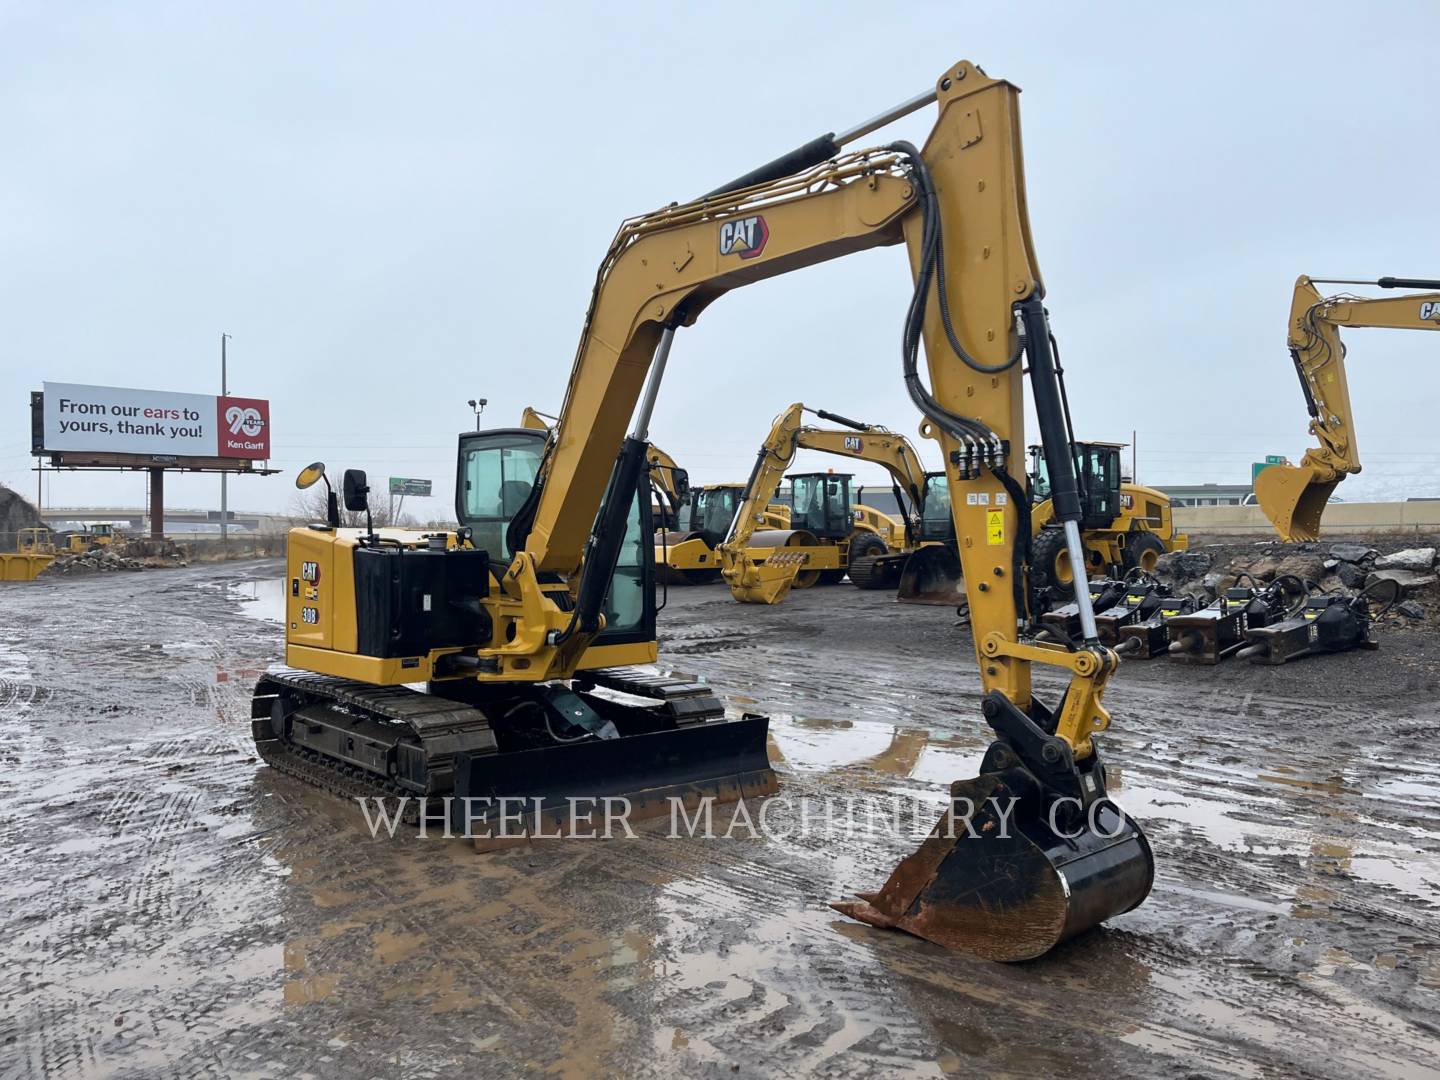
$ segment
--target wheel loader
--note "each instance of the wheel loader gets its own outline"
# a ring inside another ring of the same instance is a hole
[[[1295,283],[1289,316],[1288,345],[1310,417],[1309,432],[1320,444],[1306,451],[1299,466],[1280,464],[1267,466],[1255,477],[1255,498],[1284,541],[1317,541],[1323,511],[1334,490],[1345,477],[1361,471],[1345,367],[1346,349],[1338,334],[1341,327],[1440,330],[1440,292],[1416,293],[1392,297],[1322,296],[1316,285],[1365,285],[1388,289],[1440,289],[1440,280],[1387,277],[1376,279],[1315,279],[1302,275]]]
[[[911,549],[925,471],[908,440],[883,427],[855,421],[830,411],[810,409],[797,401],[777,416],[761,447],[727,537],[718,549],[724,578],[739,602],[773,604],[781,602],[791,589],[839,582],[855,560],[868,560],[894,549]],[[785,471],[801,448],[882,465],[890,474],[903,519],[899,524],[875,508],[851,503],[852,474],[829,471],[790,475],[791,509],[788,527],[757,532],[765,508],[773,500]],[[828,429],[805,423],[806,412],[840,426]]]
[[[1081,538],[1089,573],[1122,577],[1134,568],[1152,574],[1162,554],[1189,549],[1188,536],[1175,530],[1170,497],[1155,489],[1121,480],[1120,450],[1124,444],[1100,442],[1071,442],[1071,454],[1080,481],[1082,502]],[[1037,502],[1032,514],[1036,530],[1031,557],[1032,582],[1040,593],[1063,601],[1073,595],[1075,577],[1063,532],[1055,518],[1045,454],[1040,446],[1032,446],[1030,475],[1032,496]]]
[[[257,683],[252,731],[263,759],[341,794],[451,795],[471,835],[482,839],[509,798],[549,821],[582,800],[621,796],[641,815],[678,800],[747,798],[775,791],[763,716],[723,717],[710,693],[632,667],[657,658],[645,474],[648,430],[676,339],[729,291],[867,249],[906,244],[914,289],[900,324],[902,381],[941,445],[967,591],[985,720],[995,735],[974,778],[956,780],[932,834],[874,891],[835,906],[846,915],[993,960],[1024,961],[1143,902],[1153,884],[1154,860],[1141,828],[1109,797],[1100,741],[1112,721],[1102,699],[1119,661],[1098,639],[1079,533],[1082,508],[1040,273],[1026,216],[1017,88],[965,60],[947,67],[926,91],[842,133],[828,133],[697,198],[624,220],[600,265],[558,422],[550,435],[522,428],[466,434],[460,443],[454,531],[340,529],[338,513],[289,535],[285,663]],[[1024,486],[1024,384],[1028,377],[1052,490],[1053,513],[1074,565],[1082,635],[1069,647],[1036,639],[1027,564],[1033,512]],[[858,151],[846,147],[904,115],[934,106],[934,122],[923,149],[901,140]],[[1067,675],[1065,691],[1047,702],[1031,685],[1036,663]],[[365,475],[351,470],[341,483],[345,506],[360,513],[369,505]],[[762,663],[751,693],[764,697]]]

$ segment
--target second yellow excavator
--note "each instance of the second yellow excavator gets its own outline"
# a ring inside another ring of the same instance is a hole
[[[1309,431],[1320,443],[1305,453],[1299,466],[1280,464],[1265,467],[1255,479],[1255,495],[1260,506],[1282,539],[1289,541],[1318,540],[1322,514],[1333,490],[1347,476],[1361,471],[1345,368],[1346,349],[1338,334],[1341,327],[1440,330],[1440,291],[1389,297],[1323,296],[1316,285],[1368,285],[1388,289],[1440,289],[1440,279],[1381,278],[1377,279],[1315,279],[1303,275],[1296,280],[1290,312],[1288,343],[1310,417]]]
[[[722,572],[734,598],[743,603],[777,604],[793,588],[843,578],[851,561],[913,548],[926,474],[916,452],[907,439],[885,428],[795,403],[778,415],[762,445],[728,536],[719,548]],[[898,532],[892,519],[871,508],[851,506],[849,474],[807,473],[791,476],[791,510],[788,528],[755,532],[787,469],[801,448],[879,464],[890,474],[903,520]],[[840,426],[839,430],[803,423],[806,412]]]

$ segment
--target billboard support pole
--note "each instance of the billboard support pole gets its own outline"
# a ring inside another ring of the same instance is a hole
[[[222,544],[222,553],[228,556],[228,538],[227,473],[221,472],[221,514],[220,529]],[[227,342],[231,335],[222,332],[221,339],[221,359],[222,363],[221,396],[228,396],[227,365]]]
[[[163,538],[164,493],[164,483],[165,469],[158,467],[150,468],[150,497],[149,510],[151,539],[158,540]]]

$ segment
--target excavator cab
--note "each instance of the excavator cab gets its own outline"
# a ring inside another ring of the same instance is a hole
[[[816,473],[792,474],[790,478],[792,498],[791,529],[810,531],[817,540],[838,540],[847,537],[853,525],[853,512],[851,508],[851,482],[854,474]]]
[[[523,518],[543,456],[547,432],[518,427],[466,434],[460,436],[456,512],[460,525],[470,529],[472,546],[489,553],[491,563],[502,564],[514,556],[512,527],[518,516]],[[636,492],[611,585],[602,605],[606,628],[595,638],[596,646],[654,640],[656,616],[651,506],[648,489],[643,486]]]

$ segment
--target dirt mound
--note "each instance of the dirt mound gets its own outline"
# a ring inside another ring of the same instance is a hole
[[[15,551],[17,534],[23,529],[38,527],[44,523],[34,505],[12,490],[0,484],[0,550]]]

